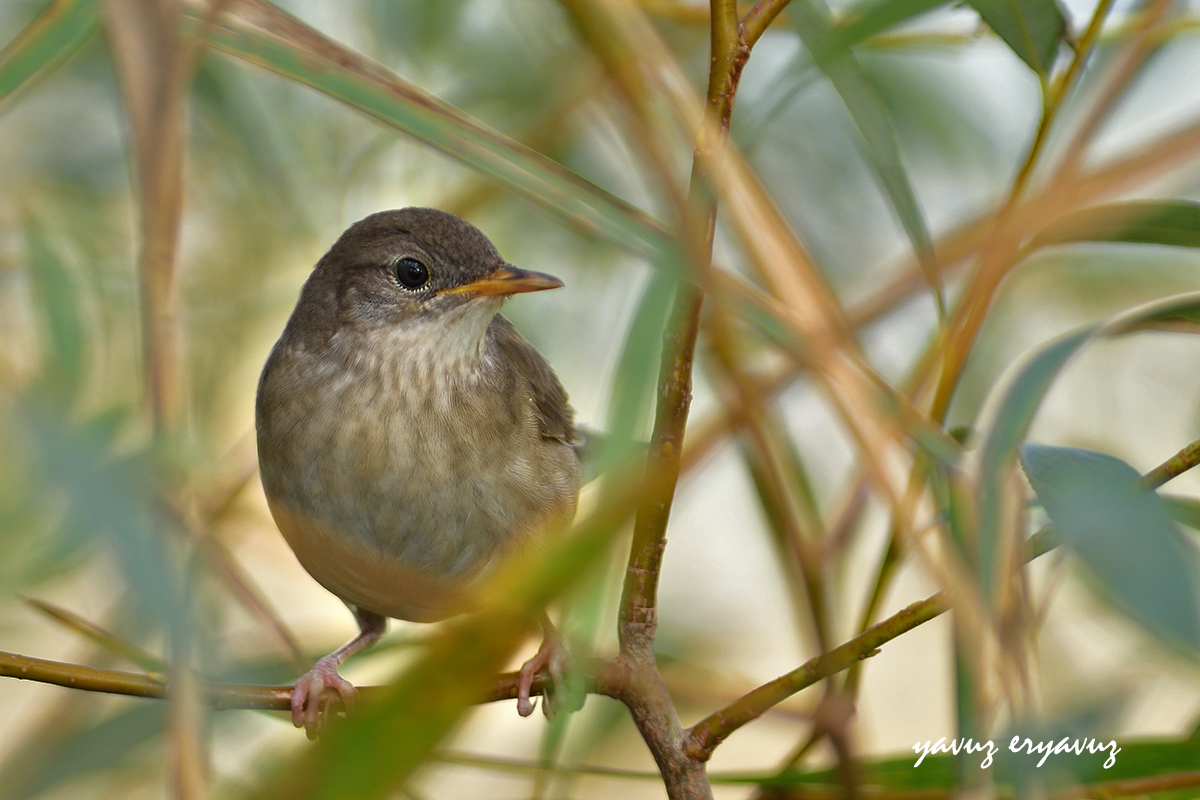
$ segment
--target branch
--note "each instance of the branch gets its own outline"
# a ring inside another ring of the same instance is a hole
[[[747,46],[752,47],[779,15],[790,0],[760,0],[743,18],[741,22],[744,40]]]
[[[636,516],[632,546],[621,603],[619,631],[624,654],[635,646],[651,654],[656,618],[657,583],[665,541],[665,532],[679,475],[683,438],[691,402],[692,366],[698,332],[703,295],[698,283],[680,285],[664,337],[659,380],[659,398],[646,471],[662,478],[662,491],[642,505]],[[734,97],[742,69],[749,55],[749,48],[741,40],[735,0],[712,0],[712,60],[706,102],[707,111],[719,122],[717,135],[722,142],[728,135]],[[697,278],[709,272],[717,202],[700,177],[702,162],[711,155],[716,143],[705,141],[707,128],[702,126],[698,134],[686,209],[704,205],[697,215],[703,228],[700,237],[686,237]]]
[[[699,760],[707,760],[719,744],[740,727],[757,718],[785,699],[818,681],[837,673],[866,658],[873,656],[882,645],[947,611],[949,604],[947,593],[943,591],[911,605],[829,652],[811,659],[800,667],[757,688],[723,709],[712,714],[692,727],[688,732],[685,748],[689,757]]]
[[[638,509],[620,609],[620,630],[623,653],[632,647],[634,638],[647,639],[651,650],[656,620],[657,585],[665,541],[665,531],[680,470],[683,435],[690,406],[692,361],[698,329],[702,295],[695,285],[680,286],[664,337],[659,386],[659,401],[650,451],[647,457],[647,474],[656,476],[661,491],[649,499]]]
[[[734,97],[750,49],[741,39],[736,0],[711,0],[711,61],[705,112],[718,122],[715,133],[703,122],[697,132],[688,195],[680,214],[682,238],[696,281],[680,283],[664,336],[660,367],[658,400],[646,469],[648,478],[652,476],[661,489],[640,506],[635,518],[632,545],[622,594],[618,625],[619,660],[632,671],[631,691],[622,692],[619,699],[625,703],[656,762],[671,798],[712,798],[704,764],[688,757],[682,742],[686,739],[675,707],[657,666],[653,647],[657,625],[657,588],[669,517],[680,471],[683,439],[691,403],[693,361],[700,325],[704,284],[708,283],[717,210],[716,195],[702,177],[707,162],[728,136]]]
[[[1143,476],[1142,485],[1149,489],[1156,489],[1178,476],[1200,464],[1200,440],[1195,440],[1173,456]]]
[[[1154,0],[1146,4],[1140,26],[1133,30],[1127,47],[1118,53],[1097,98],[1092,104],[1083,120],[1078,126],[1064,152],[1064,157],[1050,181],[1052,185],[1075,176],[1079,166],[1098,132],[1137,76],[1146,62],[1163,43],[1159,29],[1172,5],[1171,0]],[[1110,0],[1098,4],[1092,23],[1080,44],[1086,44],[1087,49],[1080,49],[1072,63],[1072,68],[1087,58],[1099,37],[1103,20],[1113,4]],[[1079,67],[1067,77],[1074,78],[1083,68]],[[1060,101],[1066,89],[1054,98]]]
[[[172,690],[164,674],[127,672],[56,661],[0,651],[0,676],[33,681],[86,691],[165,700]],[[290,711],[292,687],[200,681],[199,692],[205,704],[217,710],[240,709]],[[626,671],[614,661],[594,660],[584,667],[585,685],[589,693],[615,696],[624,692],[629,679]],[[498,674],[494,685],[477,702],[481,704],[515,699],[518,672]],[[533,693],[538,694],[550,684],[549,676],[543,672],[533,679]],[[365,686],[357,688],[364,700],[387,690],[385,686]],[[336,704],[341,703],[335,691],[327,690],[330,700]]]
[[[693,363],[705,286],[710,285],[712,245],[717,213],[717,194],[704,176],[712,171],[710,163],[727,141],[735,93],[751,47],[742,38],[736,0],[711,0],[711,58],[704,118],[697,130],[687,200],[678,197],[666,171],[660,177],[677,210],[681,243],[692,269],[691,282],[680,282],[664,334],[654,423],[645,471],[647,483],[656,487],[638,508],[618,616],[619,663],[629,670],[631,679],[617,696],[629,709],[661,772],[670,798],[712,798],[703,763],[688,757],[683,748],[684,734],[674,704],[655,663],[654,642],[657,625],[657,590],[668,522],[680,472],[683,440],[691,401]],[[659,43],[652,29],[632,13],[622,18],[617,10],[564,0],[596,55],[604,62],[633,113],[632,123],[637,131],[654,130],[647,101],[656,91],[633,66],[655,58]],[[643,134],[641,144],[654,154],[655,139]]]

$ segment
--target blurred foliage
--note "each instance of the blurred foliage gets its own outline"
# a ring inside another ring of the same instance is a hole
[[[824,692],[857,705],[859,718],[838,729],[813,688],[737,735],[755,744],[713,763],[719,797],[839,791],[852,762],[863,785],[947,793],[971,778],[960,756],[886,757],[907,728],[868,687],[890,669],[930,711],[921,740],[960,735],[1118,738],[1122,750],[1112,771],[1063,755],[1052,778],[1013,759],[995,772],[998,795],[1131,780],[1095,791],[1168,796],[1196,761],[1196,739],[1122,739],[1133,710],[1163,674],[1196,673],[1198,491],[1185,479],[1162,498],[1137,477],[1198,436],[1194,346],[1198,288],[1200,99],[1180,70],[1200,67],[1192,9],[1160,2],[1092,6],[1041,0],[792,2],[755,43],[736,96],[730,157],[710,175],[719,205],[713,273],[698,265],[681,232],[694,127],[710,63],[707,5],[673,0],[379,0],[204,3],[184,2],[174,25],[154,33],[183,54],[184,206],[178,251],[155,267],[139,192],[127,101],[139,87],[114,66],[111,48],[124,0],[10,0],[0,5],[0,402],[0,649],[125,670],[165,663],[208,679],[282,683],[341,635],[308,611],[323,595],[295,569],[264,508],[254,470],[252,401],[258,372],[309,268],[346,225],[379,208],[432,204],[471,218],[514,264],[562,276],[568,290],[506,311],[555,367],[602,447],[575,534],[529,563],[500,570],[487,612],[414,634],[407,625],[357,662],[390,687],[312,749],[272,714],[130,698],[111,699],[4,681],[0,701],[14,709],[0,744],[0,800],[68,796],[311,796],[610,796],[661,796],[662,783],[638,778],[652,764],[623,707],[603,696],[547,725],[470,706],[526,639],[531,609],[561,606],[577,660],[611,655],[628,522],[639,499],[640,455],[657,399],[660,347],[682,279],[694,278],[709,294],[697,356],[697,399],[686,447],[696,447],[669,533],[659,631],[661,672],[686,724],[727,706],[755,686],[850,638],[936,587],[953,597],[953,627],[908,670],[884,659],[827,680]],[[183,421],[163,427],[148,386],[157,374],[180,374]],[[166,370],[145,313],[165,298],[181,364]],[[1055,553],[1026,565],[1028,537],[1048,521]],[[1092,630],[1094,652],[1077,657],[1063,630]],[[1117,112],[1137,103],[1171,109],[1146,120]],[[20,605],[19,594],[51,600],[67,614]],[[448,747],[496,750],[471,766]],[[1136,662],[1105,673],[1098,651]],[[950,686],[920,678],[955,663]],[[1181,701],[1191,731],[1200,694]],[[601,29],[605,13],[637,24]],[[1169,48],[1174,72],[1151,68]],[[728,439],[741,459],[715,452]]]

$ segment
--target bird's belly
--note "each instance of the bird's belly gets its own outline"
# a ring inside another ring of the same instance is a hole
[[[269,506],[277,525],[300,562],[315,580],[339,598],[357,608],[400,619],[421,622],[437,621],[462,612],[469,606],[468,581],[436,575],[409,566],[401,560],[384,556],[380,550],[309,514],[268,498]]]
[[[426,622],[463,611],[465,590],[497,563],[514,545],[545,529],[550,521],[570,521],[577,486],[575,454],[563,443],[542,440],[532,419],[506,419],[494,409],[479,409],[469,418],[491,420],[491,424],[466,430],[456,422],[462,415],[427,406],[415,408],[361,396],[334,412],[306,413],[288,428],[287,436],[260,441],[260,462],[272,515],[303,566],[327,589],[356,607],[393,617]]]

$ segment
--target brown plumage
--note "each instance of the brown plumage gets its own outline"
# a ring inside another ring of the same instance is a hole
[[[339,663],[381,635],[387,617],[431,622],[469,609],[469,588],[514,547],[570,523],[580,484],[573,415],[562,386],[545,360],[498,311],[506,295],[561,286],[557,279],[508,266],[482,232],[452,214],[431,209],[411,208],[374,214],[350,227],[318,262],[281,337],[268,358],[259,386],[256,415],[261,476],[273,517],[301,563],[319,583],[350,605],[363,629],[357,638],[319,663],[299,681],[293,695],[293,719],[314,733],[319,720],[319,695],[329,686],[352,700],[353,688],[336,674]],[[531,711],[526,695],[521,711]]]

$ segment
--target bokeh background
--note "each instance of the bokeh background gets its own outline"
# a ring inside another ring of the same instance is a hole
[[[70,59],[0,98],[0,651],[127,670],[139,667],[22,598],[41,600],[85,618],[157,659],[172,660],[170,629],[187,628],[196,670],[214,680],[281,684],[353,634],[351,615],[302,571],[271,523],[254,469],[253,400],[257,375],[313,264],[347,225],[375,210],[421,204],[456,211],[484,230],[513,264],[561,276],[565,290],[512,300],[504,311],[555,367],[583,423],[603,430],[630,325],[656,265],[450,156],[321,92],[224,51],[196,49],[185,62],[182,222],[177,255],[178,418],[170,438],[158,437],[147,378],[135,148],[104,4],[55,3],[96,18]],[[630,127],[628,110],[569,12],[552,0],[287,0],[278,7],[438,98],[664,221],[672,212]],[[858,331],[871,365],[899,387],[939,327],[931,292],[915,275],[910,242],[859,143],[859,134],[841,99],[785,23],[766,32],[747,65],[733,115],[732,137],[848,309],[886,308]],[[659,645],[661,665],[686,725],[817,653],[808,623],[798,614],[741,445],[733,438],[686,471],[678,492],[662,576]],[[855,55],[886,110],[920,207],[935,239],[996,211],[1028,150],[1043,103],[1037,75],[969,9],[942,7],[860,42]],[[1029,705],[1049,719],[1088,719],[1093,735],[1122,740],[1190,735],[1200,713],[1196,663],[1120,613],[1071,558],[1055,554],[1027,571],[1038,619],[1029,631]],[[1200,289],[1200,257],[1190,248],[1088,242],[1038,251],[1015,267],[1000,288],[948,414],[947,426],[980,426],[1016,360],[1057,335],[1153,299]],[[171,796],[168,704],[3,679],[0,687],[0,799]],[[474,709],[404,791],[413,797],[665,797],[655,779],[566,772],[552,781],[526,767],[540,758],[648,773],[655,766],[622,705],[596,696],[568,724],[518,718],[510,702]],[[1187,335],[1148,333],[1094,345],[1064,371],[1035,420],[1030,439],[1109,452],[1145,472],[1197,437],[1200,342]],[[956,691],[951,621],[942,617],[892,642],[866,665],[852,736],[864,760],[906,754],[915,742],[956,735]],[[1193,9],[1174,5],[1155,49],[1090,144],[1084,169],[1151,152],[1165,136],[1200,125],[1200,47]],[[822,394],[802,377],[779,393],[779,432],[802,454],[817,513],[833,520],[851,499],[862,467],[858,448]],[[310,745],[280,714],[227,709],[202,718],[214,796],[231,796]],[[852,637],[888,535],[888,508],[870,498],[825,567],[835,641]],[[820,692],[810,689],[734,735],[711,762],[712,774],[771,774],[806,737]],[[649,0],[637,5],[701,93],[710,52],[705,4]],[[1094,63],[1068,101],[1047,147],[1051,164],[1146,9],[1120,0],[1109,14]],[[610,654],[627,538],[618,538],[593,576],[575,633]],[[398,671],[429,628],[394,622],[387,641],[345,667],[355,683],[382,682]],[[1196,198],[1199,174],[1195,147],[1121,187],[1122,197]],[[924,558],[907,559],[879,605],[883,617],[943,586]],[[0,45],[14,40],[48,5],[32,0],[1,0]],[[692,421],[711,421],[723,408],[701,349]],[[717,230],[716,263],[752,280],[756,272],[724,225]],[[673,171],[686,176],[692,148],[684,135],[664,143]],[[1062,4],[1070,31],[1082,31],[1095,7],[1085,0]],[[761,341],[747,347],[747,364],[776,364],[781,358]],[[718,797],[751,797],[755,786],[718,784]],[[823,745],[804,762],[816,768],[833,762]],[[1169,487],[1182,496],[1200,489],[1187,475]],[[655,337],[632,343],[655,359]],[[847,19],[861,6],[839,2],[834,10]]]

